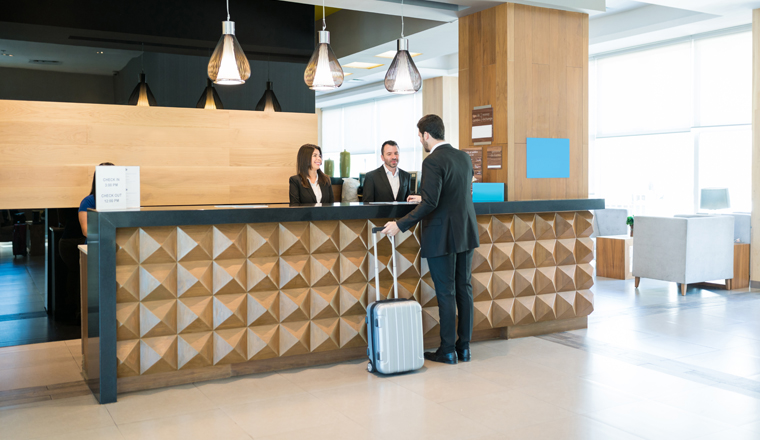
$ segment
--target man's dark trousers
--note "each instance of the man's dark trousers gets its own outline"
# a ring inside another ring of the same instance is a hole
[[[441,341],[440,348],[441,353],[450,353],[459,350],[469,349],[469,343],[472,337],[473,317],[473,300],[471,278],[471,269],[473,250],[464,251],[427,259],[428,264],[435,288],[439,308]],[[456,325],[456,313],[458,309],[458,325]]]

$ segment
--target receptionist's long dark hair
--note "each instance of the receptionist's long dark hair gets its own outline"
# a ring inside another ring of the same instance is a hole
[[[96,185],[96,181],[95,172],[93,175],[92,186],[91,190],[90,195],[95,195]],[[99,166],[114,166],[114,164],[109,162],[105,162],[98,165]]]
[[[303,187],[307,188],[310,186],[308,178],[312,160],[312,156],[315,149],[319,151],[320,157],[322,157],[322,151],[320,147],[312,144],[304,144],[299,149],[297,157],[297,173],[301,180]],[[319,169],[317,169],[317,183],[323,185],[329,183],[329,178]]]

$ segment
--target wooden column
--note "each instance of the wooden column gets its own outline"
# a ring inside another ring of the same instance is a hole
[[[753,14],[753,24],[752,28],[753,38],[753,71],[752,76],[753,80],[752,103],[753,144],[752,165],[752,203],[753,207],[760,207],[760,9],[754,9]],[[755,288],[760,287],[760,215],[757,210],[753,208],[751,219],[751,268],[750,273],[751,287]]]
[[[459,96],[460,148],[471,146],[472,109],[477,106],[492,105],[494,117],[493,145],[502,147],[502,169],[484,170],[484,181],[508,183],[508,200],[567,199],[588,197],[588,14],[578,13],[508,3],[461,18],[459,24]],[[549,138],[566,138],[570,140],[570,177],[565,179],[528,179],[526,175],[526,146],[528,137]]]
[[[423,81],[422,98],[423,115],[432,114],[436,114],[442,118],[446,129],[445,137],[454,147],[459,147],[459,118],[458,79],[455,77],[439,77],[428,79]],[[428,154],[423,150],[423,160]]]

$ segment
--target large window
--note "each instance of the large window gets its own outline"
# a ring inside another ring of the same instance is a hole
[[[629,52],[595,57],[590,60],[590,192],[592,197],[606,198],[608,207],[625,208],[632,214],[669,216],[699,211],[699,196],[701,188],[716,187],[729,188],[731,211],[751,211],[751,76],[752,70],[751,31],[698,38]]]
[[[339,175],[339,153],[345,150],[351,153],[351,178],[381,166],[380,151],[383,141],[392,140],[398,143],[400,151],[399,167],[408,171],[420,171],[422,149],[417,134],[416,123],[422,115],[422,94],[404,96],[385,98],[354,104],[324,109],[322,113],[322,146],[324,159],[332,159],[335,163],[335,177]]]

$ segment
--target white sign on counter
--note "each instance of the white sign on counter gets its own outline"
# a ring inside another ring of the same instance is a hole
[[[139,167],[107,166],[98,166],[96,169],[96,209],[100,211],[115,210],[124,210],[130,208],[140,208],[140,174]]]

